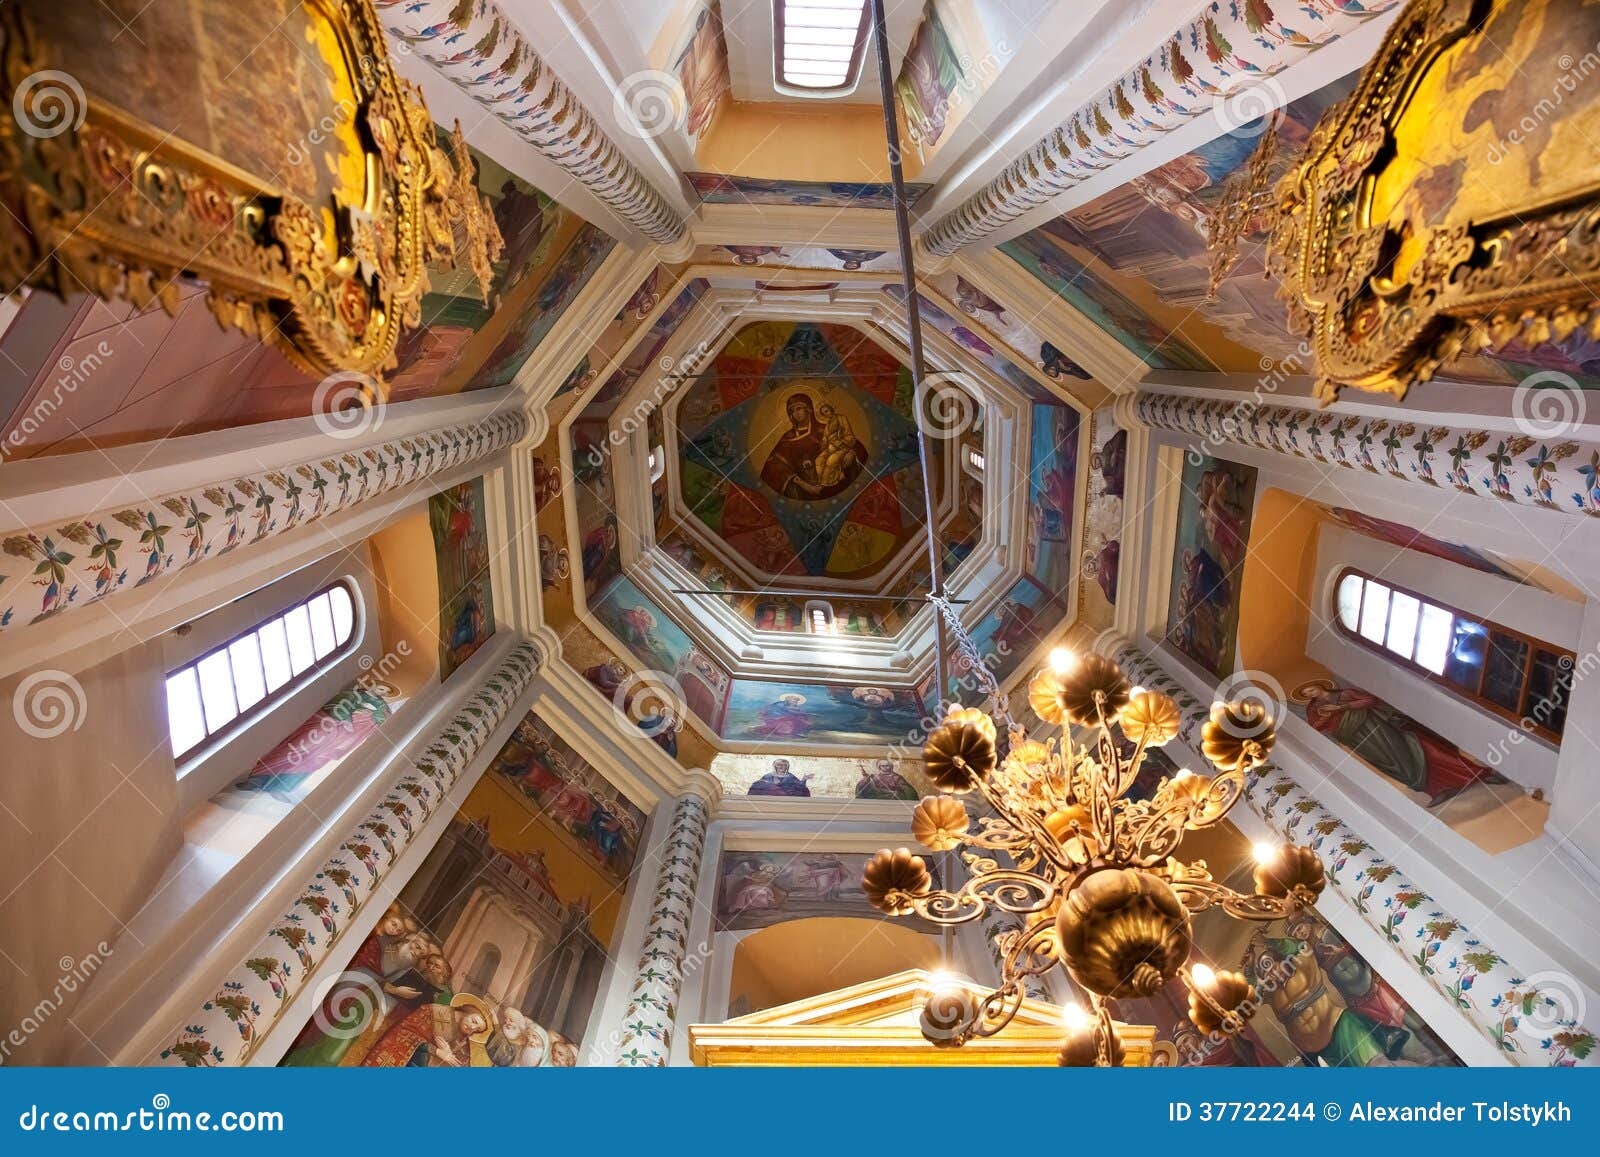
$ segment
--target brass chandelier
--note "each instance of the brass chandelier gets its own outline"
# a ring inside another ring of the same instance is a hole
[[[1260,704],[1248,701],[1214,704],[1202,734],[1202,752],[1217,774],[1181,773],[1164,779],[1149,800],[1127,798],[1149,750],[1175,738],[1181,725],[1177,704],[1166,695],[1133,687],[1116,663],[1100,655],[1057,652],[1028,685],[1029,704],[1040,721],[1063,728],[1060,740],[1035,741],[1007,715],[1009,752],[1000,759],[996,723],[982,710],[954,705],[923,748],[926,773],[940,794],[923,798],[913,814],[913,835],[930,851],[961,849],[968,877],[958,889],[936,889],[924,859],[905,848],[879,851],[865,867],[864,888],[873,905],[893,916],[916,914],[942,926],[963,924],[996,907],[1021,918],[1020,931],[1002,934],[1002,984],[981,999],[962,987],[933,993],[922,1011],[922,1034],[937,1046],[956,1046],[1001,1032],[1020,1008],[1028,981],[1061,963],[1086,999],[1078,1024],[1069,1023],[1059,1059],[1064,1066],[1120,1066],[1124,1053],[1113,1019],[1117,999],[1150,997],[1176,977],[1188,988],[1188,1015],[1203,1035],[1227,1037],[1240,1032],[1260,1001],[1245,976],[1191,963],[1193,914],[1215,907],[1238,919],[1267,921],[1314,903],[1326,883],[1321,862],[1309,848],[1291,845],[1258,849],[1253,894],[1240,893],[1214,880],[1203,861],[1183,862],[1173,856],[1186,832],[1222,821],[1244,792],[1246,774],[1266,760],[1275,738],[1275,722]],[[990,811],[975,819],[959,796],[976,793]],[[1089,730],[1084,742],[1076,742],[1070,724]]]

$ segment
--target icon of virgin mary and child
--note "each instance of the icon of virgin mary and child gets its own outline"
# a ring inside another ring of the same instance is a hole
[[[817,408],[810,393],[799,391],[789,396],[785,403],[785,412],[791,426],[779,439],[768,455],[759,472],[762,482],[779,494],[789,498],[812,501],[825,500],[843,491],[858,477],[866,463],[867,450],[856,436],[848,420],[827,402]]]

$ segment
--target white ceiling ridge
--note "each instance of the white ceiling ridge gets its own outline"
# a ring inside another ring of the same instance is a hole
[[[1155,51],[1111,81],[958,206],[938,217],[920,239],[924,249],[942,257],[988,237],[1027,214],[1033,220],[1058,214],[1061,195],[1098,177],[1103,188],[1125,183],[1142,151],[1179,130],[1193,126],[1185,139],[1189,149],[1230,132],[1249,132],[1251,123],[1291,100],[1284,76],[1295,66],[1310,65],[1318,82],[1307,85],[1302,77],[1294,87],[1304,93],[1338,77],[1369,59],[1400,8],[1399,0],[1378,0],[1361,11],[1324,11],[1311,39],[1286,28],[1251,29],[1253,17],[1243,5],[1214,12],[1210,5],[1165,36]],[[968,165],[961,176],[969,178],[1004,155],[1005,143]],[[959,177],[937,192],[928,205],[934,213],[947,203],[954,187],[966,183]]]
[[[464,24],[457,21],[457,0],[410,0],[378,9],[387,31],[398,41],[396,56],[414,55],[428,63],[645,236],[665,246],[680,240],[686,228],[683,217],[602,129],[600,122],[550,67],[495,0],[477,0]]]

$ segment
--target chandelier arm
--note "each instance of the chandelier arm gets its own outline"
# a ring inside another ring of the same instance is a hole
[[[1195,913],[1219,906],[1229,915],[1239,919],[1265,921],[1286,918],[1301,906],[1290,897],[1279,898],[1266,896],[1255,893],[1241,893],[1216,881],[1207,879],[1184,878],[1170,881],[1171,887],[1189,911]]]
[[[992,777],[980,777],[977,782],[977,788],[989,805],[1006,824],[1029,839],[1040,854],[1059,873],[1070,874],[1076,870],[1041,819],[1026,809],[1013,809],[991,781]]]
[[[1092,783],[1093,791],[1090,803],[1091,818],[1102,847],[1110,849],[1117,846],[1116,802],[1120,794],[1115,788],[1121,777],[1121,757],[1104,716],[1103,708],[1097,705],[1100,717],[1097,751],[1102,772]]]
[[[1189,826],[1195,828],[1211,826],[1225,817],[1245,793],[1245,771],[1237,769],[1219,773],[1212,778],[1211,787],[1203,801],[1197,801]]]
[[[1040,916],[1028,923],[1024,929],[1016,933],[1006,949],[1001,962],[1002,983],[979,1003],[969,1036],[988,1037],[1002,1031],[1015,1016],[1026,996],[1026,983],[1029,978],[1041,976],[1056,964],[1050,942],[1054,934],[1054,919],[1049,916]],[[1033,959],[1032,963],[1025,962],[1025,956]]]
[[[1044,911],[1056,898],[1061,890],[1057,884],[1029,871],[995,866],[986,869],[968,880],[961,890],[988,904],[1014,914],[1028,916]],[[1038,898],[1030,901],[1025,898],[1036,893]]]
[[[910,906],[910,911],[933,923],[950,926],[967,923],[983,915],[987,910],[987,905],[982,899],[970,893],[965,884],[962,889],[955,891],[940,889],[922,893],[891,893],[888,899],[892,902],[900,899]]]

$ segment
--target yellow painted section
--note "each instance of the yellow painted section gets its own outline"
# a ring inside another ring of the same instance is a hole
[[[620,912],[624,887],[611,881],[573,848],[569,836],[554,823],[534,813],[526,799],[493,773],[487,771],[458,810],[458,818],[470,821],[487,820],[493,846],[508,852],[541,852],[560,900],[565,906],[586,897],[592,905],[591,929],[599,942],[609,947]]]
[[[1326,673],[1305,657],[1310,621],[1309,595],[1315,571],[1317,535],[1324,518],[1322,507],[1314,501],[1273,488],[1260,495],[1252,518],[1250,540],[1242,577],[1238,637],[1239,670],[1269,671],[1286,684]]]
[[[747,102],[729,102],[725,104],[697,146],[696,164],[704,171],[743,177],[805,181],[887,182],[890,178],[881,109],[877,104]],[[912,154],[904,158],[906,180],[915,180],[921,166]]]

